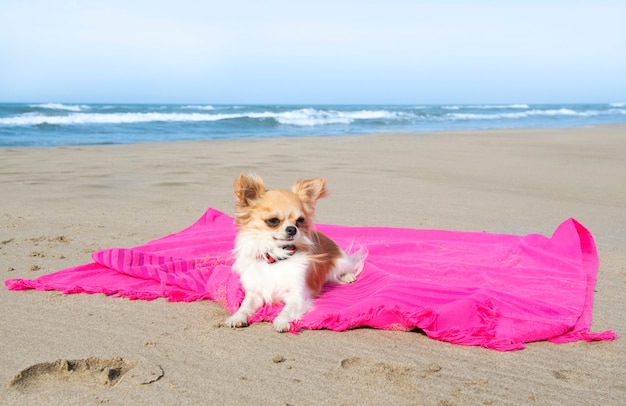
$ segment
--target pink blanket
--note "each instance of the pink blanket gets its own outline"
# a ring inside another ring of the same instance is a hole
[[[318,229],[346,248],[353,242],[369,251],[364,269],[355,284],[326,286],[310,312],[291,326],[293,332],[303,329],[329,329],[338,331],[365,326],[381,329],[404,330],[420,329],[432,338],[462,345],[476,345],[503,351],[521,349],[526,342],[545,340],[560,343],[582,340],[610,340],[617,336],[611,331],[590,334],[593,294],[598,266],[598,257],[592,236],[581,224],[570,218],[560,225],[550,239],[540,235],[519,236],[481,233],[372,227],[350,227],[319,225]],[[172,301],[192,301],[206,299],[219,302],[231,313],[236,310],[244,295],[237,276],[231,269],[235,230],[232,217],[210,208],[194,225],[179,232],[131,249],[115,248],[93,253],[93,263],[67,269],[35,279],[11,279],[4,282],[10,290],[34,289],[62,291],[66,293],[100,293],[147,300],[164,297]],[[272,320],[281,308],[275,305],[262,308],[250,321]]]

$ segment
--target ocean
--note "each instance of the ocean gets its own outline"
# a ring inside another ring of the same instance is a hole
[[[380,133],[385,132],[424,132],[520,128],[570,128],[622,123],[626,123],[626,103],[538,105],[532,104],[451,105],[272,105],[114,104],[0,103],[0,147],[87,145],[140,143],[187,140],[320,136]]]

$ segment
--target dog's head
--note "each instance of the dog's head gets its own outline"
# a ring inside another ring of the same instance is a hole
[[[309,237],[313,221],[316,201],[327,194],[324,178],[296,181],[291,190],[279,189],[266,190],[262,179],[257,174],[242,174],[234,181],[235,209],[235,223],[243,230],[257,232],[266,239],[274,241],[278,245],[284,245],[297,243]]]

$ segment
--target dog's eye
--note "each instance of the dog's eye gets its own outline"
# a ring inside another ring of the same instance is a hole
[[[299,226],[301,226],[305,221],[304,217],[299,217],[296,221],[296,225]]]
[[[277,227],[280,223],[280,219],[279,219],[275,217],[265,220],[266,224],[271,227]]]

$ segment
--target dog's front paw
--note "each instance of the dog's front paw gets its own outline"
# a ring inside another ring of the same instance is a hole
[[[273,321],[273,326],[275,331],[281,333],[289,331],[290,327],[290,321],[284,318],[278,317]]]
[[[224,323],[225,326],[233,328],[240,328],[247,327],[249,324],[246,316],[244,315],[234,314],[234,315],[227,319]]]

